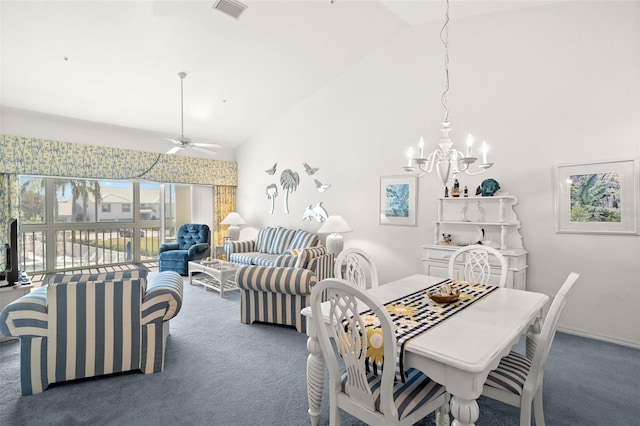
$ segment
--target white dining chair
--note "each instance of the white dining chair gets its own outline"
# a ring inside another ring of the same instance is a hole
[[[484,245],[475,244],[465,246],[458,249],[453,253],[449,260],[448,269],[448,275],[451,279],[455,277],[456,264],[459,258],[464,258],[461,279],[487,285],[492,275],[492,268],[490,260],[490,256],[495,257],[500,265],[499,287],[504,287],[506,283],[508,271],[507,260],[497,249]]]
[[[337,257],[334,268],[334,274],[336,278],[345,279],[363,290],[366,289],[377,287],[379,283],[377,268],[369,254],[363,250],[358,248],[349,248],[342,251]]]
[[[527,426],[531,424],[531,406],[533,402],[536,426],[545,426],[542,397],[544,367],[555,335],[559,318],[566,302],[567,294],[580,275],[572,271],[554,298],[544,321],[541,332],[537,340],[533,359],[512,351],[507,356],[503,357],[498,367],[490,373],[483,388],[483,395],[516,407],[520,407],[520,426]]]
[[[365,291],[342,279],[324,279],[313,288],[311,295],[312,320],[317,331],[318,338],[329,372],[330,425],[340,425],[342,410],[370,425],[411,425],[437,410],[436,421],[441,425],[448,424],[448,395],[443,387],[416,369],[408,369],[405,383],[395,382],[396,368],[396,341],[393,323],[384,306]],[[366,356],[378,358],[383,364],[381,376],[366,372],[365,364]],[[360,313],[368,309],[372,310],[379,321],[380,329],[366,328],[372,321],[371,315],[363,319]],[[329,310],[323,313],[321,305],[326,294]],[[382,336],[375,331],[381,329]],[[335,342],[335,351],[331,341]]]

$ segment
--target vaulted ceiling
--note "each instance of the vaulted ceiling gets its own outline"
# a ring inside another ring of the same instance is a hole
[[[44,1],[2,1],[0,5],[1,65],[1,104],[3,108],[40,113],[155,132],[160,136],[178,136],[181,131],[180,80],[177,75],[181,70],[187,73],[184,83],[184,134],[197,142],[216,142],[231,150],[255,135],[284,113],[386,42],[412,26],[428,22],[442,22],[446,1],[370,0],[330,0],[244,1],[248,7],[237,19],[212,7],[217,0],[177,1],[154,0],[140,1]],[[544,3],[539,1],[473,1],[451,0],[451,19]],[[172,145],[168,142],[138,149],[161,152],[168,150]],[[194,156],[207,156],[193,151]]]

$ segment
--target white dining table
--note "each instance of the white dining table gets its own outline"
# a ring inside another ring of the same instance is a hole
[[[527,330],[542,317],[544,306],[550,298],[544,294],[506,288],[499,288],[409,341],[405,345],[405,368],[413,367],[422,371],[435,381],[445,386],[451,396],[450,411],[453,416],[452,426],[463,426],[474,425],[480,414],[476,399],[481,395],[488,373],[497,367],[500,361]],[[307,378],[309,413],[312,426],[319,425],[324,382],[324,361],[312,317],[311,307],[302,309],[302,314],[308,317],[307,324],[308,343]],[[380,301],[384,303],[442,282],[443,278],[417,274],[367,290]],[[329,306],[327,302],[322,305],[325,324],[329,321]]]

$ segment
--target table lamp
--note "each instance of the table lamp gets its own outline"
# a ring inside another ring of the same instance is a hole
[[[326,239],[326,244],[328,252],[333,253],[335,257],[343,250],[343,238],[340,233],[352,232],[352,228],[347,223],[339,214],[331,214],[318,230],[318,233],[327,233],[329,234]]]
[[[223,225],[230,225],[228,229],[228,235],[229,239],[234,241],[239,239],[240,229],[238,225],[241,225],[246,223],[244,219],[236,212],[230,212],[220,223]]]

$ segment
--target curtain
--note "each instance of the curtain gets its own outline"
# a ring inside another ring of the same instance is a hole
[[[221,225],[220,222],[231,212],[235,211],[236,201],[236,186],[215,186],[215,213],[214,217],[215,231],[215,238],[214,245],[222,245],[225,237],[227,236],[227,230],[229,225]]]
[[[18,176],[15,174],[0,174],[0,262],[2,265],[2,270],[4,270],[5,250],[5,245],[8,241],[7,228],[9,219],[14,218],[18,219],[20,211],[20,192]],[[17,225],[20,226],[20,220]],[[12,248],[15,250],[18,248]]]

